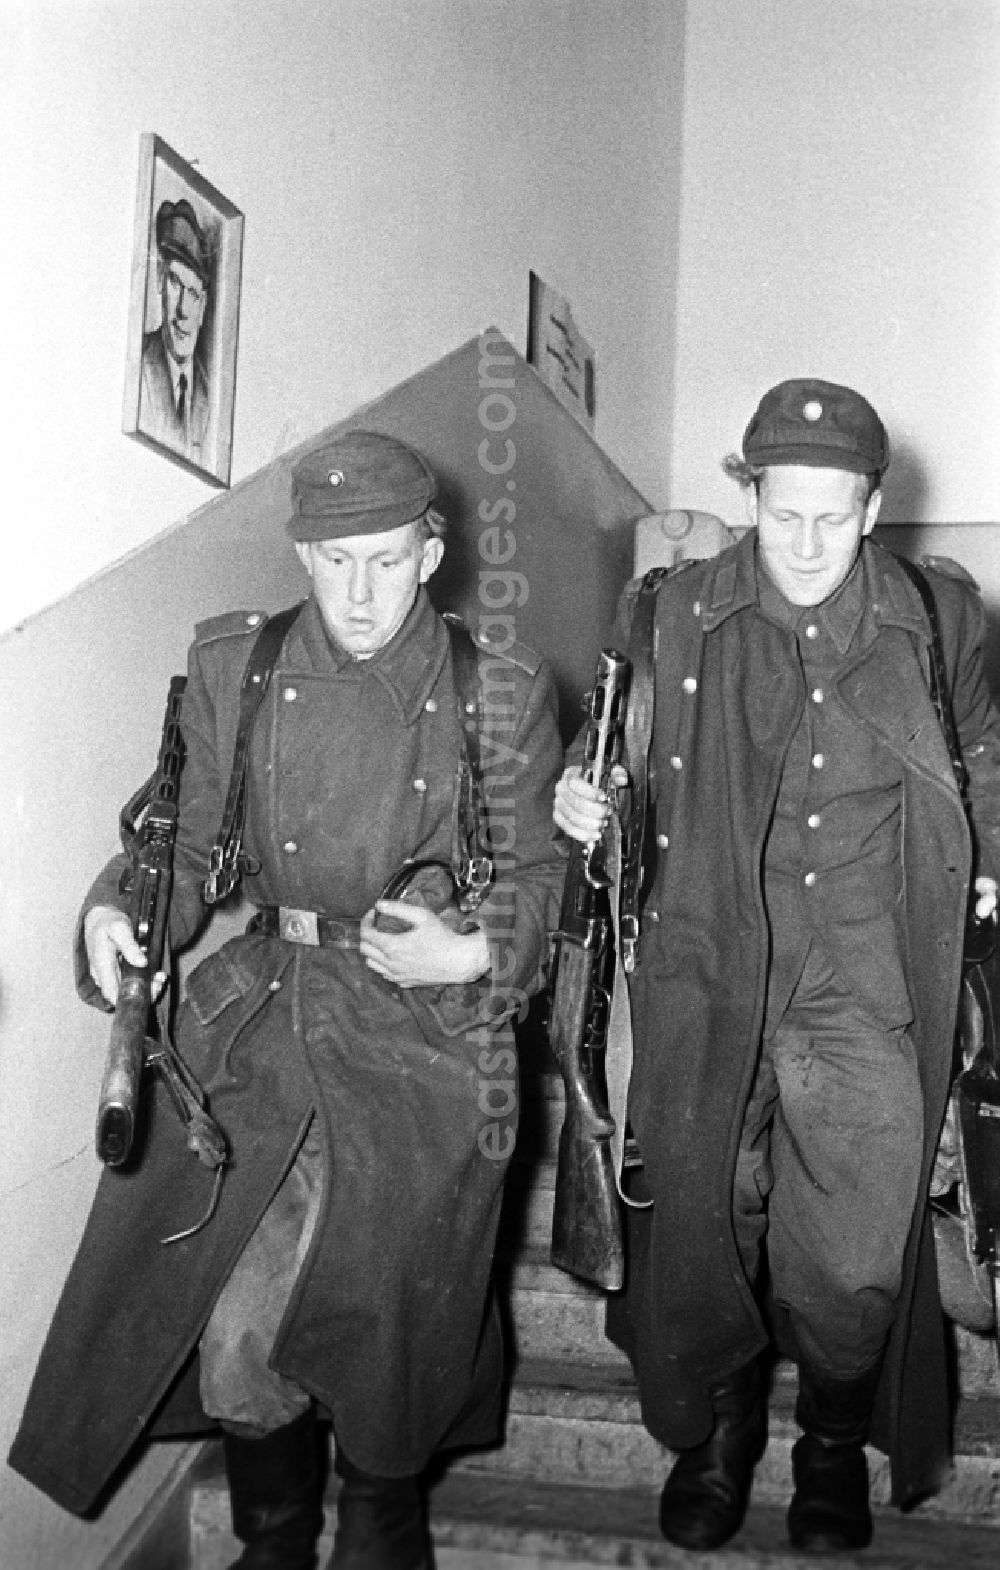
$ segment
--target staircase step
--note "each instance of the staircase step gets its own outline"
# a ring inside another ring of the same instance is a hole
[[[556,1149],[564,1109],[559,1074],[533,1068],[524,1075],[521,1132],[505,1195],[498,1252],[498,1285],[511,1323],[515,1357],[503,1445],[453,1457],[430,1493],[437,1570],[579,1570],[601,1565],[702,1567],[706,1558],[665,1544],[657,1529],[658,1494],[673,1457],[646,1432],[641,1420],[636,1386],[626,1357],[605,1338],[605,1293],[552,1266],[549,1257]],[[877,1540],[862,1556],[826,1557],[830,1570],[956,1570],[993,1570],[1000,1561],[1000,1376],[994,1339],[955,1328],[956,1357],[963,1394],[956,1422],[954,1469],[939,1494],[905,1516],[889,1506],[889,1466],[881,1452],[869,1451]],[[754,1497],[745,1527],[731,1544],[711,1557],[720,1570],[811,1570],[815,1558],[795,1555],[785,1539],[784,1516],[791,1490],[790,1453],[797,1431],[793,1418],[795,1369],[778,1364],[769,1405],[770,1440],[755,1477]],[[193,1485],[191,1518],[192,1566],[197,1570],[224,1570],[236,1557],[219,1446],[210,1444]],[[326,1499],[328,1530],[321,1541],[320,1563],[331,1550],[337,1483],[333,1478]]]
[[[500,1269],[500,1292],[508,1299],[513,1320],[512,1340],[517,1357],[554,1358],[578,1356],[596,1365],[628,1368],[626,1356],[607,1339],[604,1330],[606,1300],[603,1292],[552,1266],[543,1250],[528,1247]]]
[[[456,1470],[510,1474],[552,1483],[583,1485],[587,1490],[659,1489],[673,1460],[671,1452],[652,1438],[642,1424],[637,1393],[630,1373],[581,1362],[527,1358],[518,1363],[510,1393],[504,1446],[468,1453],[453,1464]],[[985,1398],[962,1403],[956,1422],[954,1467],[941,1492],[920,1507],[926,1517],[971,1520],[1000,1527],[1000,1402]],[[755,1492],[762,1501],[786,1502],[791,1492],[791,1449],[798,1432],[793,1416],[796,1384],[792,1368],[779,1364],[769,1403],[769,1442],[756,1473]],[[873,1501],[887,1507],[890,1497],[889,1462],[880,1451],[868,1450]]]
[[[674,1548],[660,1537],[657,1521],[658,1489],[629,1488],[613,1494],[507,1476],[451,1471],[431,1490],[430,1515],[438,1570],[579,1570],[602,1565],[646,1567],[650,1570],[693,1570],[706,1564],[705,1556]],[[955,1570],[996,1570],[1000,1534],[995,1527],[931,1518],[921,1508],[908,1514],[876,1508],[875,1541],[861,1556],[823,1556],[829,1570]],[[711,1555],[716,1570],[811,1570],[816,1558],[794,1554],[785,1538],[784,1506],[767,1502],[756,1490],[744,1527],[729,1545]],[[192,1498],[191,1537],[193,1570],[225,1570],[240,1550],[230,1528],[228,1503],[221,1468],[197,1481]],[[320,1564],[331,1551],[336,1494],[334,1483],[326,1495],[327,1526],[320,1543]]]
[[[556,1165],[554,1159],[545,1159],[530,1163],[515,1159],[510,1166],[505,1186],[499,1233],[499,1248],[504,1257],[512,1257],[525,1248],[537,1251],[540,1257],[547,1253],[551,1243]]]
[[[522,1074],[517,1154],[523,1154],[530,1160],[541,1158],[555,1159],[564,1116],[565,1100],[562,1079],[557,1072],[536,1071],[530,1070]]]

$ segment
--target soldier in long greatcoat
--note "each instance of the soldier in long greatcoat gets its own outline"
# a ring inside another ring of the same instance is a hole
[[[332,1417],[341,1482],[336,1570],[419,1570],[430,1563],[417,1476],[441,1447],[494,1441],[500,1420],[502,1355],[490,1274],[503,1178],[515,1141],[517,1094],[511,1018],[539,985],[564,864],[554,849],[549,800],[562,762],[553,682],[543,662],[511,637],[472,652],[480,695],[459,708],[454,633],[430,605],[425,585],[443,553],[433,475],[415,451],[378,433],[354,432],[306,456],[294,469],[291,533],[313,588],[285,635],[252,730],[246,772],[245,891],[256,910],[249,930],[207,957],[189,978],[175,1037],[232,1149],[214,1217],[197,1233],[165,1246],[206,1212],[214,1177],[186,1148],[184,1131],[158,1086],[139,1160],[103,1175],[89,1223],[45,1345],[10,1462],[69,1510],[87,1512],[144,1431],[187,1431],[207,1418],[221,1425],[241,1566],[312,1567],[322,1518],[314,1425],[317,1406]],[[202,892],[230,785],[244,672],[264,617],[238,612],[200,625],[191,649],[181,722],[185,745],[170,940],[180,950],[205,922]],[[459,793],[469,782],[463,737],[474,724],[495,856],[493,882],[479,907],[463,917],[378,895],[408,858],[455,864]],[[119,887],[120,859],[106,868],[86,899],[78,958],[81,991],[94,1002],[115,999],[117,955],[139,962]]]
[[[929,684],[932,631],[920,594],[897,559],[871,541],[889,449],[882,422],[865,398],[835,383],[795,380],[770,389],[746,431],[743,454],[727,465],[744,486],[750,532],[716,558],[687,565],[654,587],[655,703],[649,773],[655,792],[656,863],[646,879],[639,962],[630,985],[635,1057],[628,1111],[643,1159],[644,1210],[630,1211],[627,1286],[609,1306],[608,1333],[629,1352],[637,1374],[645,1423],[656,1437],[680,1453],[661,1495],[660,1527],[670,1541],[696,1550],[720,1547],[739,1527],[767,1430],[761,1364],[770,1326],[799,1366],[789,1537],[803,1552],[853,1551],[872,1537],[864,1443],[869,1436],[891,1454],[894,1499],[902,1505],[938,1486],[948,1455],[945,1345],[927,1204],[930,1175],[948,1094],[968,904],[984,919],[995,909],[1000,850],[1000,719],[990,700],[980,655],[984,612],[974,584],[955,564],[925,570],[937,612],[949,700],[970,780],[971,830]],[[556,823],[582,842],[599,833],[609,808],[573,768],[557,787]],[[628,648],[638,583],[628,587],[613,641]]]

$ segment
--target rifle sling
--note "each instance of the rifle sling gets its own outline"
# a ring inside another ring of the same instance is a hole
[[[460,892],[460,909],[473,911],[485,896],[494,875],[488,809],[482,772],[480,739],[482,726],[482,684],[477,645],[461,618],[453,613],[443,613],[442,617],[450,637],[454,688],[459,717],[462,754],[453,829],[452,860],[453,875]]]
[[[931,634],[929,676],[929,691],[948,750],[954,776],[964,803],[966,803],[968,777],[962,756],[949,693],[940,626],[935,598],[924,572],[909,559],[898,556],[895,558],[918,592],[928,618]]]
[[[624,732],[624,750],[631,781],[631,804],[627,823],[623,831],[621,853],[621,900],[619,920],[622,963],[627,974],[634,970],[638,955],[639,925],[639,902],[642,879],[642,865],[650,791],[650,755],[655,697],[655,615],[658,589],[668,569],[656,568],[643,577],[631,622],[628,651],[632,670]]]

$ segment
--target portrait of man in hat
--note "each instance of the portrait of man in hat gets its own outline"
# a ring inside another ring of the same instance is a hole
[[[139,419],[143,432],[198,463],[205,445],[210,414],[208,373],[199,346],[211,280],[209,239],[190,202],[183,198],[175,202],[164,199],[157,211],[155,223],[157,292],[160,303],[160,322],[143,334]]]

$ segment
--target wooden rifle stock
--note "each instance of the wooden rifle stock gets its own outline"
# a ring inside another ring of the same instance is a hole
[[[549,988],[549,1041],[564,1083],[566,1107],[559,1145],[554,1203],[551,1259],[556,1266],[607,1289],[620,1289],[624,1278],[622,1227],[611,1143],[615,1128],[608,1106],[604,1061],[614,957],[608,874],[602,842],[589,846],[572,844],[558,928],[553,940],[553,962]],[[613,649],[603,649],[599,657],[585,740],[583,778],[606,789],[613,766],[621,759],[630,666],[626,658]]]
[[[133,966],[123,961],[118,996],[99,1099],[96,1144],[99,1158],[108,1166],[118,1166],[126,1161],[132,1147],[151,993],[147,969]]]
[[[95,1139],[98,1157],[108,1166],[120,1166],[127,1162],[133,1143],[153,981],[162,964],[165,947],[177,822],[177,794],[184,749],[178,721],[186,679],[175,676],[170,683],[158,763],[153,775],[121,811],[122,845],[131,856],[133,865],[126,875],[131,889],[131,916],[133,935],[147,957],[143,968],[122,960],[120,984],[99,1100]]]

